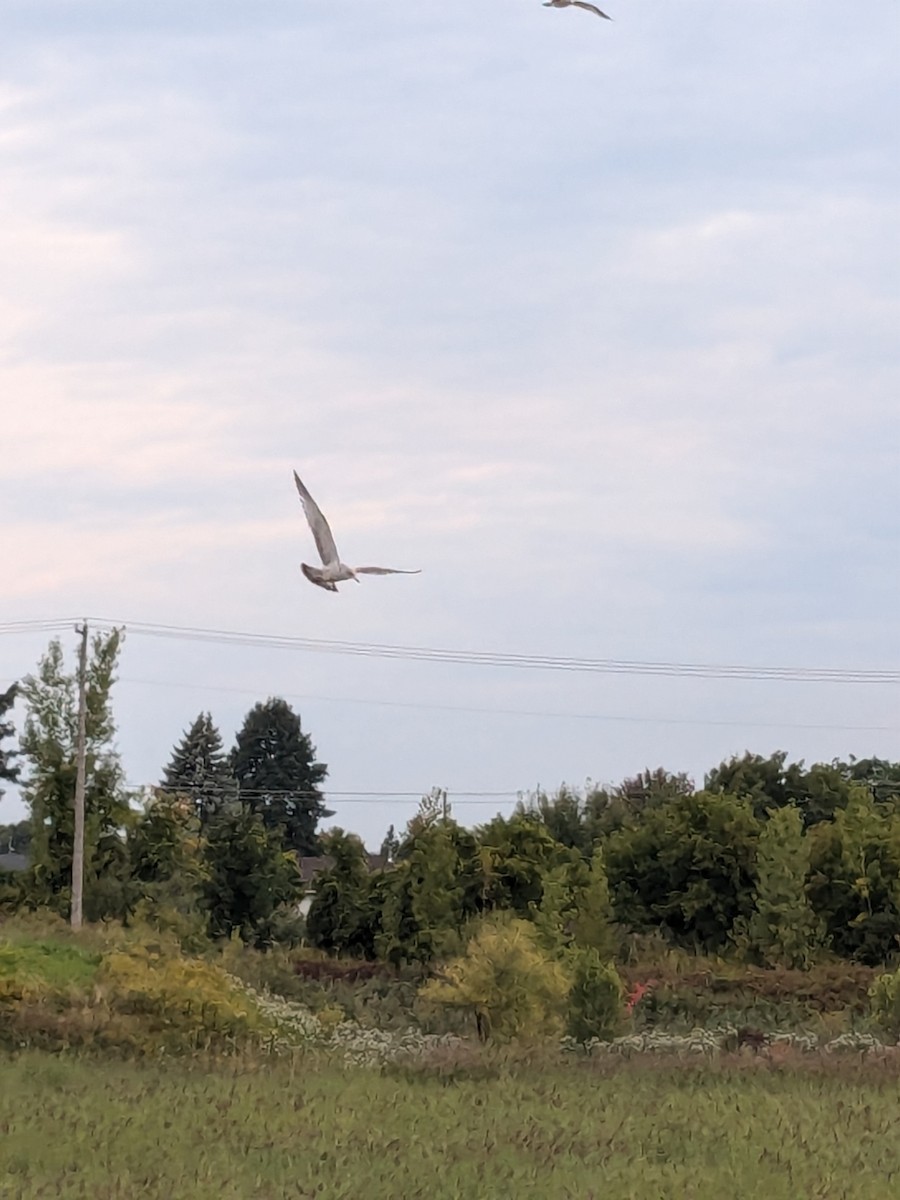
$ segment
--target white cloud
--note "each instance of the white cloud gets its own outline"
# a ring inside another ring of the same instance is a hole
[[[630,9],[608,30],[513,0],[496,5],[308,10],[295,4],[231,5],[41,6],[42,21],[19,5],[7,36],[15,67],[0,94],[0,374],[4,443],[0,558],[15,565],[0,581],[10,616],[66,610],[347,638],[659,657],[855,660],[895,637],[897,450],[892,131],[894,5],[874,0],[866,21],[836,22],[837,1],[756,5],[751,37],[743,13],[703,0]],[[477,759],[454,772],[471,784],[609,774],[662,759],[660,727],[636,727],[614,747],[582,727],[555,727],[527,748],[508,726],[482,722]],[[429,777],[470,726],[373,715],[364,762],[356,756],[357,718],[338,708],[318,713],[337,779]],[[289,480],[295,466],[323,505],[347,557],[424,567],[415,581],[376,581],[333,598],[304,588],[296,566],[314,552]],[[384,670],[370,684],[409,698],[446,689],[458,699],[566,710],[573,681],[476,682]],[[762,693],[746,706],[663,695],[645,682],[612,695],[642,712],[677,704],[702,717],[721,703],[756,716],[783,701]],[[135,697],[128,751],[147,764],[169,740],[168,711]],[[316,686],[356,695],[360,668],[332,660]],[[721,743],[701,725],[677,768],[700,769]],[[844,704],[823,695],[802,702],[844,720]],[[181,661],[163,651],[153,665],[174,680]],[[273,686],[304,690],[266,659]],[[201,683],[220,666],[208,656],[192,668]]]

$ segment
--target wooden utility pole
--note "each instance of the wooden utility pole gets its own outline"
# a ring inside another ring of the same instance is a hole
[[[82,912],[84,860],[86,746],[86,711],[88,626],[86,619],[76,630],[81,636],[78,676],[79,699],[78,704],[78,724],[76,750],[76,774],[74,808],[74,830],[71,897],[71,927],[77,930],[82,927]]]

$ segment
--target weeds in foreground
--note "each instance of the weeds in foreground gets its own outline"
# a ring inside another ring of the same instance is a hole
[[[888,1200],[896,1194],[900,1149],[895,1133],[900,1116],[897,1063],[870,1065],[806,1055],[797,1071],[755,1058],[689,1066],[659,1060],[582,1060],[575,1070],[525,1056],[494,1057],[443,1050],[429,1067],[409,1073],[396,1063],[383,1073],[351,1070],[304,1055],[260,1069],[170,1062],[164,1065],[77,1061],[30,1052],[3,1064],[4,1087],[0,1093],[0,1195],[15,1200],[88,1195],[97,1200],[140,1196],[144,1199],[238,1200],[275,1198],[480,1200],[539,1195],[546,1200],[603,1195],[642,1200],[649,1196],[690,1196],[695,1200],[795,1200],[799,1196],[835,1200]]]

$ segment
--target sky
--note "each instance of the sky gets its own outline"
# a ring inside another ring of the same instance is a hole
[[[485,821],[531,789],[616,781],[658,764],[696,778],[731,754],[785,750],[791,758],[900,757],[899,685],[531,670],[148,637],[139,623],[338,641],[589,659],[887,670],[900,668],[900,470],[898,145],[900,14],[895,0],[872,0],[850,11],[836,0],[607,0],[611,21],[529,0],[330,4],[288,0],[0,0],[0,621],[57,620],[74,667],[74,616],[129,623],[114,698],[120,752],[131,784],[157,783],[174,745],[199,712],[209,709],[229,746],[249,707],[273,694],[291,701],[327,767],[333,820],[377,847],[389,823],[402,828],[423,792],[442,786],[462,823]],[[307,584],[298,565],[318,560],[291,481],[296,468],[327,515],[345,561],[422,569],[422,574],[350,581],[336,596]],[[34,670],[51,634],[0,630],[0,688]],[[25,811],[12,790],[0,802],[0,822]]]

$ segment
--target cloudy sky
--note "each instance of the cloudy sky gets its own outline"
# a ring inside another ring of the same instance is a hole
[[[0,619],[7,621],[77,616],[352,642],[635,661],[884,669],[900,667],[900,402],[898,398],[898,3],[872,0],[849,11],[839,0],[607,0],[613,22],[527,0],[317,3],[289,0],[0,0],[0,390],[2,422]],[[154,639],[133,628],[126,639],[115,703],[126,773],[135,784],[155,782],[183,728],[209,708],[229,744],[248,707],[272,693],[291,699],[328,767],[338,821],[377,844],[389,822],[402,826],[420,792],[444,785],[461,821],[481,821],[531,787],[616,779],[659,764],[695,775],[744,748],[811,759],[900,753],[898,686],[533,671]],[[367,579],[334,595],[309,586],[298,567],[316,555],[290,480],[295,466],[327,514],[346,560],[423,568],[421,576]],[[34,668],[49,635],[0,635],[0,687]],[[0,821],[23,811],[12,794],[0,802]]]

